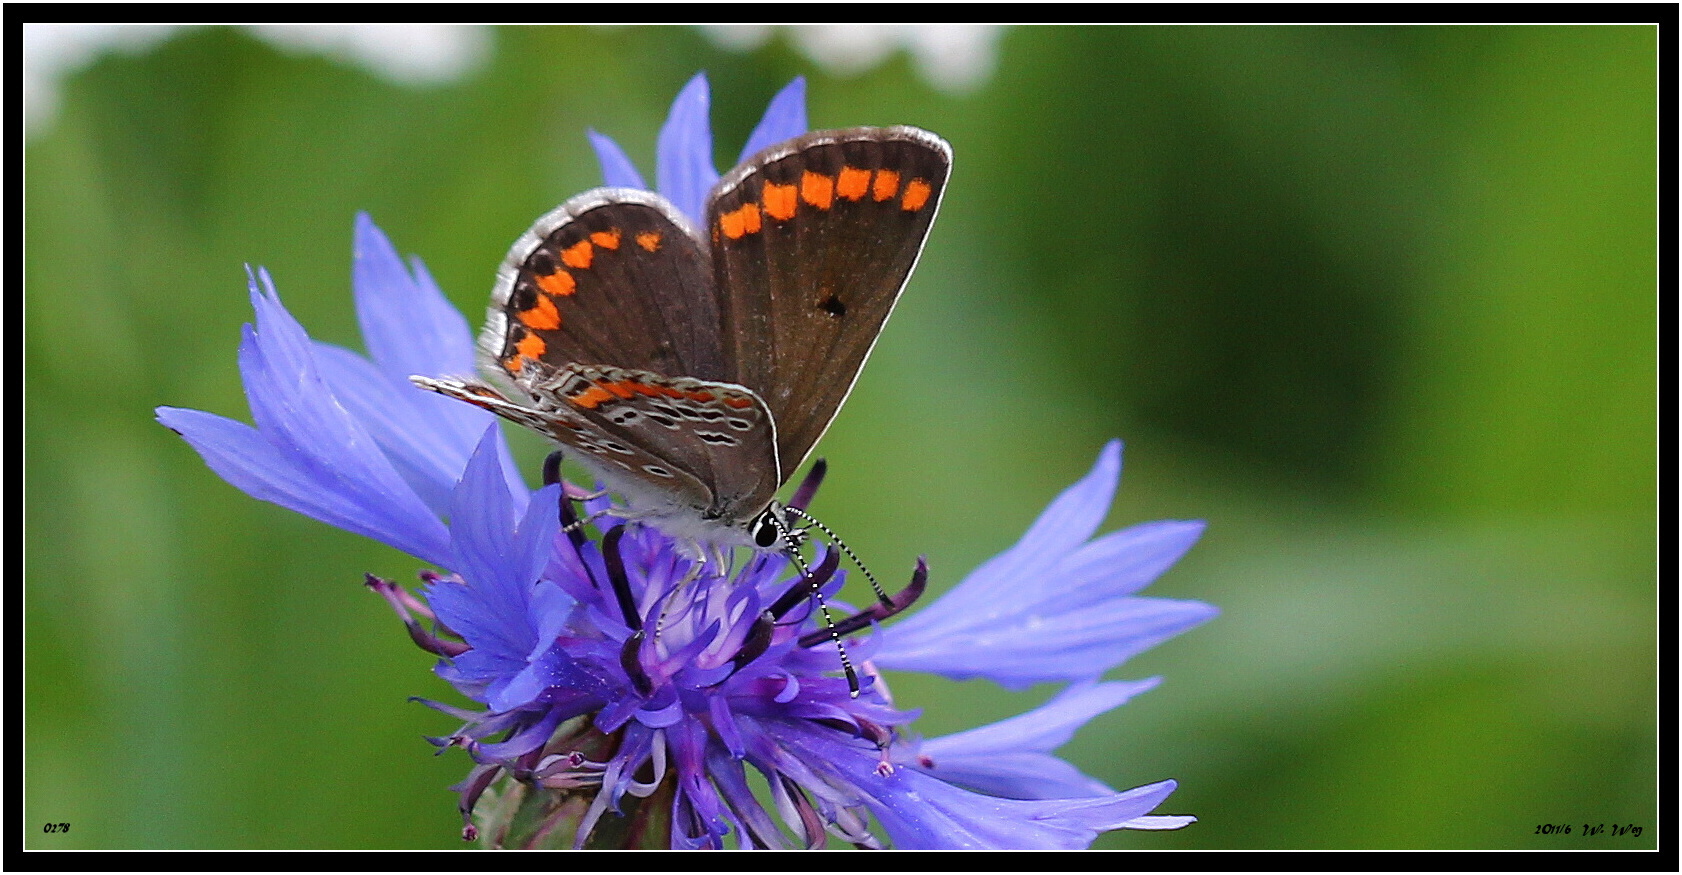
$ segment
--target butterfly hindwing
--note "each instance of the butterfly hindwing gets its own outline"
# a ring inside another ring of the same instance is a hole
[[[573,457],[617,491],[637,496],[641,507],[664,513],[677,509],[705,518],[737,523],[761,509],[780,484],[775,481],[775,430],[769,412],[755,394],[739,386],[605,366],[575,365],[554,373],[541,364],[530,365],[524,374],[531,403],[517,401],[480,381],[411,377],[420,387],[471,403],[537,432],[576,452]]]
[[[749,518],[766,504],[778,489],[774,422],[758,395],[741,386],[603,365],[574,365],[542,383],[540,393],[589,426],[572,435],[571,444],[588,454],[586,460],[623,491],[640,492],[643,507],[671,503],[708,519],[735,523]]]
[[[769,148],[722,179],[709,200],[706,226],[721,317],[725,379],[755,389],[776,419],[781,481],[787,479],[825,431],[853,385],[918,258],[936,212],[950,169],[950,149],[942,138],[914,127],[887,127],[814,132]]]
[[[533,393],[533,401],[528,403],[507,397],[501,390],[477,380],[416,376],[409,378],[415,385],[474,405],[534,431],[574,451],[574,458],[617,488],[632,487],[643,481],[659,485],[664,504],[701,508],[713,502],[712,490],[693,474],[637,446],[636,442],[616,441],[590,416],[539,392]],[[545,366],[535,363],[526,371],[528,377]]]

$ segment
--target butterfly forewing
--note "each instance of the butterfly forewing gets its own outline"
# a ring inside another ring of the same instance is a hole
[[[734,525],[763,507],[779,486],[772,414],[748,389],[717,382],[725,373],[720,315],[708,255],[682,214],[660,196],[647,192],[608,188],[580,194],[539,220],[512,248],[499,274],[480,348],[488,370],[502,370],[531,400],[531,407],[499,402],[501,394],[481,384],[425,384],[536,429],[578,452],[577,458],[646,508],[680,508]]]
[[[519,379],[522,371],[538,362],[554,373],[573,363],[602,363],[665,374],[717,380],[724,376],[719,314],[707,254],[678,211],[657,194],[627,189],[594,189],[570,200],[544,217],[514,245],[500,270],[480,348],[485,365]]]
[[[724,379],[753,388],[775,416],[781,480],[786,480],[825,431],[855,381],[918,258],[944,189],[950,165],[950,149],[940,137],[912,127],[889,127],[816,132],[770,148],[722,179],[709,202],[707,224],[723,334]]]

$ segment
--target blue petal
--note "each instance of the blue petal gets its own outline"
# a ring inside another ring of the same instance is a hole
[[[210,413],[182,408],[160,407],[155,411],[159,422],[180,434],[218,476],[252,497],[279,505],[336,527],[385,543],[409,554],[442,566],[447,558],[447,536],[441,523],[435,531],[416,532],[404,520],[392,518],[379,507],[368,507],[358,495],[338,488],[338,483],[315,478],[248,425]]]
[[[475,649],[513,660],[523,669],[539,646],[539,630],[545,621],[533,607],[538,598],[537,582],[560,527],[555,510],[559,486],[549,486],[532,496],[529,502],[509,492],[501,474],[496,445],[496,429],[491,426],[472,457],[452,499],[450,566],[466,583],[442,582],[426,589],[427,600],[444,623],[457,632]]]
[[[494,711],[504,711],[526,706],[550,689],[577,691],[599,686],[570,656],[561,642],[550,641],[546,646],[540,639],[538,646],[543,649],[517,670],[489,686],[486,704]]]
[[[1069,740],[1073,732],[1093,717],[1128,701],[1131,697],[1158,685],[1159,677],[1139,682],[1081,683],[1073,685],[1037,709],[999,722],[924,742],[919,751],[935,763],[928,773],[949,782],[992,795],[1013,798],[1054,798],[1104,794],[1114,791],[1049,753]]]
[[[1179,560],[1198,540],[1205,528],[1203,521],[1154,521],[1135,525],[1124,530],[1110,533],[1083,545],[1058,563],[1057,573],[1071,579],[1063,591],[1070,596],[1095,594],[1094,589],[1110,596],[1132,594],[1147,586]],[[1103,586],[1090,589],[1085,588],[1101,582]]]
[[[440,508],[488,423],[497,418],[481,408],[417,388],[408,379],[412,374],[436,377],[463,377],[475,374],[476,345],[468,323],[443,294],[418,258],[407,270],[389,240],[366,213],[358,213],[355,225],[353,286],[360,328],[374,364],[391,388],[378,392],[365,375],[341,373],[345,369],[360,370],[346,363],[337,377],[356,382],[353,388],[366,403],[357,415],[384,420],[374,434],[388,454],[433,507]],[[511,490],[526,490],[517,470],[509,464],[504,473]]]
[[[947,759],[958,757],[983,757],[1014,750],[1049,752],[1069,741],[1074,732],[1095,716],[1117,707],[1160,684],[1160,677],[1140,681],[1073,684],[1043,705],[1031,711],[990,724],[928,741],[922,746],[925,753]]]
[[[1078,610],[1047,615],[1030,606],[1027,614],[994,616],[922,627],[916,636],[887,635],[875,662],[883,667],[940,674],[957,680],[983,676],[1012,689],[1021,689],[1038,682],[1080,680],[1111,669],[1132,656],[1215,616],[1219,611],[1202,602],[1144,598],[1123,598]]]
[[[1099,833],[1122,828],[1147,815],[1176,788],[1172,780],[1113,794],[1067,799],[1015,800],[980,795],[950,785],[913,770],[902,769],[872,788],[865,801],[899,849],[1080,849],[1088,847]]]
[[[657,143],[657,179],[659,191],[699,226],[704,213],[706,196],[719,177],[712,160],[712,141],[710,132],[708,84],[704,72],[692,78],[674,101]]]
[[[394,381],[406,382],[410,375],[472,374],[475,366],[474,339],[466,319],[444,296],[417,259],[411,276],[389,240],[366,213],[358,213],[355,221],[353,283],[357,315],[364,341],[374,362]],[[469,438],[469,445],[482,429],[482,423]],[[469,405],[456,404],[476,413],[484,413]]]
[[[1105,446],[1092,470],[1083,478],[1060,494],[1041,514],[1017,544],[977,568],[958,587],[967,590],[966,598],[978,602],[1008,595],[1041,578],[1051,565],[1089,539],[1106,516],[1114,496],[1121,468],[1121,442],[1112,440]]]
[[[1196,816],[1184,815],[1178,816],[1143,816],[1131,819],[1121,825],[1120,829],[1149,830],[1167,830],[1178,829],[1197,821]]]
[[[1176,784],[1169,780],[1123,792],[1058,799],[1007,799],[971,792],[915,769],[900,768],[885,776],[876,771],[877,753],[865,745],[836,741],[835,736],[794,723],[779,724],[779,742],[788,750],[792,762],[780,761],[777,767],[807,784],[799,775],[803,765],[827,774],[830,784],[847,784],[883,825],[897,849],[1075,849],[1088,847],[1098,833],[1124,827],[1130,822],[1146,816],[1172,792]]]
[[[242,377],[259,438],[273,449],[264,463],[279,466],[274,472],[243,471],[240,481],[272,487],[262,497],[319,519],[370,536],[433,563],[447,556],[445,527],[398,472],[363,425],[345,409],[319,371],[315,345],[279,301],[266,271],[251,277],[250,291],[258,325],[246,327],[239,352]],[[257,452],[248,438],[231,453],[220,453],[219,472],[232,479],[241,462],[255,461]],[[297,492],[306,488],[324,493],[314,500]],[[202,454],[214,449],[201,441],[195,444]],[[224,427],[217,432],[225,438],[235,433]],[[202,428],[208,420],[201,418],[195,422]]]
[[[487,647],[480,649],[473,649],[447,660],[441,660],[435,670],[436,674],[453,685],[465,695],[488,704],[491,698],[490,687],[496,684],[506,684],[508,679],[524,670],[526,664],[523,660],[506,652]],[[451,596],[471,598],[470,593],[459,584],[441,582],[426,591],[429,603],[442,618],[446,606],[451,605]],[[463,611],[457,610],[451,614],[459,618]],[[432,601],[436,595],[440,601]]]
[[[603,173],[604,185],[612,187],[624,187],[648,190],[647,186],[629,158],[614,140],[589,128],[587,134],[595,150]]]
[[[320,375],[349,414],[363,425],[404,479],[439,517],[447,513],[452,488],[464,469],[473,444],[461,447],[458,434],[440,427],[432,399],[484,414],[470,405],[418,390],[411,383],[394,383],[371,362],[343,348],[318,342],[314,351]],[[489,422],[481,422],[478,429],[481,434]]]
[[[931,755],[935,767],[923,769],[927,773],[948,783],[991,796],[1014,799],[1031,799],[1087,797],[1113,792],[1106,784],[1083,773],[1072,764],[1052,754],[1015,751],[1001,753],[982,761],[958,761]]]
[[[804,134],[807,130],[807,120],[805,96],[805,81],[803,77],[796,77],[771,100],[764,115],[749,137],[737,162],[744,161],[766,147]]]
[[[1202,523],[1172,521],[1142,524],[1083,544],[1106,514],[1120,468],[1120,444],[1114,441],[1105,448],[1092,472],[1053,501],[1018,544],[984,565],[929,607],[891,627],[875,660],[884,667],[938,673],[954,678],[987,677],[1015,689],[1042,681],[1075,680],[1096,676],[1135,654],[1215,615],[1215,609],[1202,603],[1130,597],[1178,559],[1202,533]]]

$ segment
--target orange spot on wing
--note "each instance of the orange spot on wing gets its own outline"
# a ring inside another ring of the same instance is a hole
[[[884,201],[890,199],[898,192],[900,177],[896,171],[883,169],[877,171],[872,190],[873,198],[877,201]]]
[[[686,396],[692,400],[704,403],[710,402],[714,400],[715,396],[711,393],[703,391],[689,392]]]
[[[570,273],[563,270],[547,276],[536,277],[536,283],[541,289],[551,295],[562,296],[571,296],[576,290],[576,282]]]
[[[801,184],[801,197],[808,203],[822,210],[828,210],[832,204],[835,184],[835,180],[831,177],[805,170],[802,175]]]
[[[588,269],[593,259],[593,249],[590,240],[582,240],[577,243],[561,251],[561,261],[568,266],[579,269]]]
[[[619,247],[621,240],[621,232],[617,229],[611,229],[604,232],[595,232],[590,235],[590,239],[595,245],[608,250],[615,250]]]
[[[536,334],[528,334],[517,343],[516,348],[521,358],[539,359],[546,350],[546,342]]]
[[[569,402],[582,407],[593,409],[603,402],[612,399],[613,395],[599,386],[593,385],[591,387],[577,394],[567,397]]]
[[[779,220],[786,220],[793,217],[797,209],[796,193],[796,185],[779,185],[767,182],[764,186],[762,192],[762,199],[766,213]]]
[[[728,397],[723,399],[725,404],[730,407],[740,409],[752,406],[752,399],[744,397]]]
[[[660,248],[661,242],[661,235],[656,232],[644,232],[637,235],[635,239],[637,244],[649,252],[655,252]]]
[[[558,329],[561,325],[561,317],[558,310],[550,297],[546,296],[538,296],[536,303],[532,308],[518,313],[518,320],[529,328],[536,330],[549,330]]]
[[[598,385],[620,398],[624,399],[629,398],[636,394],[637,382],[626,380],[628,381],[608,382],[598,383]]]
[[[738,239],[746,234],[757,233],[762,227],[760,210],[755,203],[746,203],[734,211],[720,215],[720,228],[730,239]]]
[[[921,209],[927,202],[932,192],[932,187],[926,182],[920,179],[915,179],[906,186],[901,205],[905,211],[915,211]]]
[[[842,169],[837,178],[836,193],[846,199],[855,201],[861,199],[868,190],[870,171],[848,166]]]

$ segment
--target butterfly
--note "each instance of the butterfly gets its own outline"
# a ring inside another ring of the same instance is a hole
[[[768,147],[721,177],[708,196],[700,227],[663,196],[636,188],[597,188],[572,198],[542,217],[514,243],[499,271],[478,345],[481,369],[503,387],[474,378],[411,377],[417,385],[485,408],[556,441],[605,486],[625,497],[631,515],[698,550],[743,547],[790,552],[798,545],[793,513],[775,497],[827,430],[855,383],[922,251],[950,174],[951,148],[942,138],[919,128],[893,125],[812,132]]]

